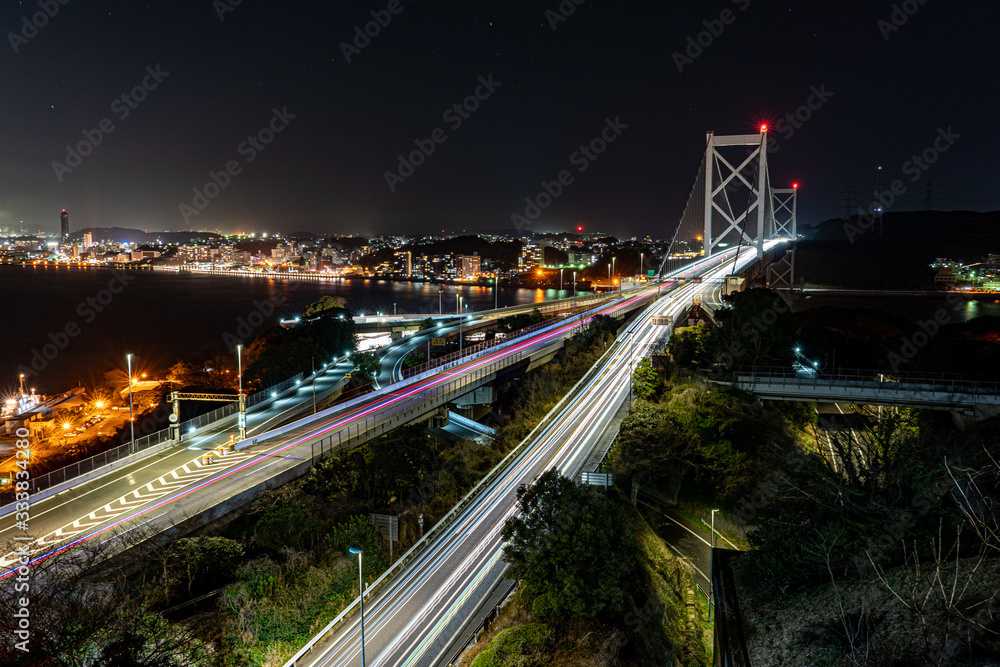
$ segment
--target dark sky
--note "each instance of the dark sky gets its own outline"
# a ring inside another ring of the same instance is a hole
[[[574,180],[534,226],[539,229],[567,229],[579,224],[621,235],[671,236],[695,178],[708,129],[720,134],[752,133],[762,119],[777,120],[809,101],[812,87],[833,93],[801,128],[772,133],[782,148],[770,157],[775,186],[801,180],[800,218],[807,224],[838,215],[841,190],[849,186],[869,198],[877,164],[885,165],[886,184],[902,178],[908,191],[896,209],[922,208],[927,177],[933,178],[937,208],[1000,209],[1000,62],[996,32],[1000,7],[994,0],[905,2],[915,13],[886,39],[878,24],[893,14],[891,3],[739,0],[679,3],[626,0],[584,2],[553,30],[545,12],[557,10],[561,2],[439,2],[400,0],[402,11],[348,64],[340,46],[389,3],[380,0],[294,3],[245,0],[219,18],[225,0],[170,1],[68,0],[51,19],[15,51],[10,41],[40,4],[3,0],[1,26],[9,33],[0,48],[2,180],[0,184],[0,226],[56,231],[61,208],[70,209],[73,229],[89,226],[334,233],[427,233],[468,229],[511,229],[511,216],[563,169],[573,169]],[[448,138],[392,193],[383,174],[440,127]],[[232,159],[242,170],[202,211],[186,222],[179,208]],[[571,153],[600,135],[608,117],[629,126],[583,174],[571,162]],[[59,181],[52,162],[66,163],[66,145],[78,145],[105,118],[115,127],[93,151]],[[442,116],[447,109],[476,91],[480,75],[501,84],[456,130]],[[271,122],[274,108],[296,116],[251,163],[239,145]],[[909,158],[933,146],[940,127],[960,136],[926,173],[906,171]],[[169,73],[124,120],[120,97],[147,79],[147,66]],[[706,29],[705,20],[721,34],[680,73],[673,56]],[[730,10],[731,24],[711,23]]]

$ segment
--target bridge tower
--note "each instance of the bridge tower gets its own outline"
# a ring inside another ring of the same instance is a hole
[[[795,239],[797,234],[797,206],[798,184],[789,189],[772,189],[768,161],[768,127],[762,124],[758,134],[718,136],[713,132],[707,133],[706,148],[685,208],[660,267],[659,275],[664,276],[679,270],[689,262],[714,255],[721,249],[737,245],[755,248],[757,259],[763,259],[765,242],[778,238]]]
[[[772,207],[767,159],[768,127],[762,124],[760,134],[717,136],[710,131],[707,135],[707,143],[704,164],[704,225],[703,240],[704,256],[711,256],[716,249],[736,232],[738,241],[755,247],[758,260],[764,257],[764,242],[773,234]],[[722,152],[733,147],[750,147],[749,154],[741,161],[734,159],[731,150],[729,160]],[[748,204],[743,208],[738,199],[736,209],[730,199],[746,193]],[[752,234],[746,232],[751,220],[756,228]]]

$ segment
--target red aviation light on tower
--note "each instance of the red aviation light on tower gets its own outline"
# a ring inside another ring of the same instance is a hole
[[[582,226],[578,226],[577,228],[577,232],[583,232],[583,228]]]
[[[763,122],[760,126],[760,132],[763,133],[767,133],[769,128],[768,124]]]
[[[794,182],[792,185],[793,189],[795,189],[795,190],[799,189],[800,184],[798,182]]]

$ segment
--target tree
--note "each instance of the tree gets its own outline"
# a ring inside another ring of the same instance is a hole
[[[643,359],[638,364],[632,375],[633,390],[636,396],[642,399],[652,399],[657,393],[659,386],[659,377],[653,368],[650,359]]]
[[[622,612],[625,600],[624,583],[633,571],[636,558],[636,537],[627,524],[622,507],[595,487],[581,485],[563,477],[554,469],[543,474],[520,498],[521,515],[509,518],[502,529],[502,537],[507,542],[503,551],[504,557],[511,566],[511,576],[524,584],[524,594],[538,617],[565,618],[575,616],[592,618],[612,616]]]
[[[332,310],[344,309],[347,302],[344,298],[325,295],[316,302],[310,304],[303,309],[301,316],[304,318],[312,318],[326,313]]]
[[[725,297],[726,306],[717,313],[718,329],[719,361],[725,368],[737,368],[742,365],[763,366],[790,366],[794,358],[795,337],[797,330],[797,323],[787,304],[776,294],[770,290],[757,288],[735,293]]]
[[[693,369],[706,368],[714,361],[716,345],[714,330],[706,323],[700,323],[692,327],[678,328],[670,339],[668,345],[669,351],[675,362],[679,367]]]
[[[381,372],[381,362],[374,350],[367,352],[356,352],[351,355],[351,361],[355,366],[355,372],[363,377],[369,382],[373,382]]]

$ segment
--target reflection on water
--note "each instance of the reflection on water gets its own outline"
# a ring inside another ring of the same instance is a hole
[[[268,324],[297,315],[307,305],[326,295],[343,297],[354,314],[401,313],[421,314],[456,313],[459,296],[467,312],[507,306],[529,304],[569,295],[566,290],[500,289],[497,294],[492,287],[458,286],[373,280],[295,281],[263,277],[232,277],[152,271],[124,271],[128,286],[114,295],[106,290],[113,275],[109,269],[57,267],[0,266],[0,291],[5,297],[5,318],[0,327],[0,395],[15,388],[19,365],[42,369],[33,379],[40,391],[52,393],[80,383],[90,386],[101,380],[105,371],[125,364],[125,355],[131,351],[144,367],[159,372],[183,358],[222,351],[224,334],[236,335],[242,321],[258,321],[261,313]],[[97,299],[99,304],[91,309],[87,299]],[[64,336],[68,326],[73,336]],[[257,326],[254,335],[265,327]]]
[[[974,299],[958,294],[947,296],[940,295],[921,296],[845,295],[809,295],[795,294],[792,301],[792,311],[797,312],[812,308],[826,307],[875,309],[914,321],[932,319],[942,309],[950,314],[949,322],[953,323],[964,322],[978,317],[991,316],[1000,317],[1000,299],[990,298]]]

